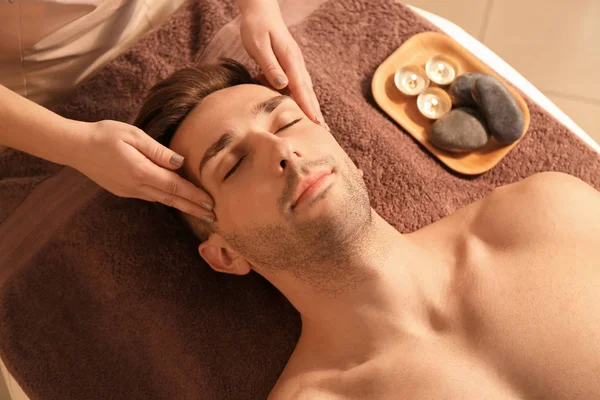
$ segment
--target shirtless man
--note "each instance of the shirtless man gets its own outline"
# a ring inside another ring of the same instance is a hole
[[[562,173],[543,173],[497,189],[484,198],[431,225],[403,236],[372,209],[361,173],[327,130],[309,120],[292,99],[253,83],[241,65],[228,64],[178,72],[150,95],[136,123],[147,131],[164,130],[164,142],[187,158],[184,174],[214,197],[217,220],[211,225],[188,216],[183,217],[200,238],[199,253],[216,271],[243,275],[254,269],[278,288],[301,313],[302,336],[268,399],[570,399],[600,399],[600,193],[580,180]]]

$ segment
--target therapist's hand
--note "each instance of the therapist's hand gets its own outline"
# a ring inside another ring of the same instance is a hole
[[[159,202],[202,219],[210,223],[214,221],[216,215],[211,211],[213,202],[208,194],[174,172],[183,165],[183,158],[153,139],[137,127],[117,121],[106,120],[93,123],[84,123],[81,138],[71,159],[69,165],[78,170],[104,188],[117,196],[142,199],[153,202]]]
[[[266,78],[273,87],[280,90],[287,87],[299,106],[309,118],[318,123],[324,122],[318,101],[314,92],[312,82],[308,72],[300,49],[284,22],[276,0],[256,0],[244,2],[246,6],[242,8],[240,32],[243,45],[248,53],[259,65]]]

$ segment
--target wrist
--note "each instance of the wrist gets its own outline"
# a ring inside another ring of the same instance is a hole
[[[59,158],[59,163],[79,170],[81,161],[85,159],[85,145],[89,139],[90,135],[90,130],[93,124],[64,118],[60,131],[60,136],[58,142],[61,146],[57,151]]]

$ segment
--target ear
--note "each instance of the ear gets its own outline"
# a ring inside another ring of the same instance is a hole
[[[238,253],[230,248],[220,235],[216,234],[211,234],[208,240],[205,241],[199,245],[198,250],[200,255],[215,271],[225,273],[239,275],[245,275],[249,273],[252,268],[246,259]]]

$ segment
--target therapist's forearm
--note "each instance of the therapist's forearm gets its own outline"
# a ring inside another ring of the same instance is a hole
[[[279,7],[277,0],[235,0],[239,8],[241,13],[244,14],[255,9],[267,6],[268,7],[272,6],[273,7]]]
[[[78,139],[78,130],[83,123],[62,117],[0,85],[0,145],[16,149],[55,163],[68,165],[68,161],[73,152]]]

